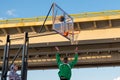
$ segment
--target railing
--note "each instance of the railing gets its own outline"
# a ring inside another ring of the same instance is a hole
[[[77,14],[72,14],[71,16],[75,17],[73,18],[78,18],[91,17],[101,16],[105,16],[118,15],[120,14],[120,10],[114,10],[112,11],[97,12],[90,12]]]
[[[0,20],[0,24],[6,24],[13,23],[17,23],[30,22],[37,22],[44,21],[45,17],[46,16],[39,16],[41,17],[28,18],[18,18],[5,20]],[[50,15],[47,20],[52,20],[52,17]]]
[[[120,14],[120,10],[112,10],[114,11],[110,11],[98,12],[92,12],[84,13],[76,14],[72,14],[70,15],[74,18],[82,18],[89,17],[102,16],[106,16],[115,15],[119,15]],[[13,23],[17,23],[30,22],[37,22],[44,21],[44,20],[46,16],[39,16],[41,17],[27,18],[19,18],[4,20],[0,20],[0,24],[6,24]],[[52,20],[52,16],[49,16],[47,20],[50,21]]]

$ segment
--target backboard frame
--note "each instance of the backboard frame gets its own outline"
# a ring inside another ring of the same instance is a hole
[[[71,41],[72,44],[74,44],[74,27],[73,18],[68,14],[61,8],[57,5],[58,4],[53,3],[52,8],[52,20],[53,26],[52,26],[54,31],[58,33],[66,38]],[[57,13],[57,8],[60,12],[60,14]],[[68,33],[66,34],[64,36],[64,33]],[[70,31],[70,35],[69,33]]]

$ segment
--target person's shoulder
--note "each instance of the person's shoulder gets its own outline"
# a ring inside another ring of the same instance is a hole
[[[9,74],[9,76],[11,76],[15,74],[14,72],[10,71]]]

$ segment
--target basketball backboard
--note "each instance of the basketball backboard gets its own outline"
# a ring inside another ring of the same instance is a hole
[[[73,18],[71,16],[67,14],[64,10],[60,8],[57,4],[53,3],[52,12],[52,16],[53,26],[53,30],[65,37],[71,41],[72,44],[74,41],[74,29],[73,25],[74,27]]]

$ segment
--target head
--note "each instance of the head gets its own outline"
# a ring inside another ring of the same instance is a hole
[[[18,66],[16,64],[12,64],[10,68],[11,71],[15,71],[15,73],[18,69]]]
[[[68,63],[68,57],[66,57],[68,56],[64,57],[64,61],[63,59],[64,63]]]
[[[14,69],[16,72],[18,69],[18,65],[15,64]]]

